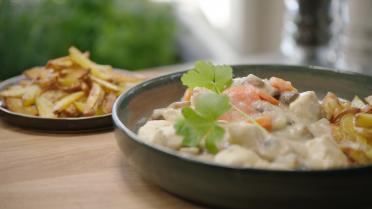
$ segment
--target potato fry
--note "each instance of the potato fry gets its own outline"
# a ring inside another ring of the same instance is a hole
[[[64,56],[66,57],[61,57],[51,60],[48,61],[46,67],[49,68],[56,70],[61,70],[67,68],[69,68],[73,66],[73,63],[69,56]]]
[[[34,80],[36,80],[42,77],[46,77],[45,76],[44,74],[48,73],[46,72],[44,67],[34,67],[30,69],[29,69],[24,72],[24,75],[28,78]]]
[[[25,92],[22,97],[23,101],[23,105],[25,106],[29,106],[34,104],[36,99],[41,93],[42,92],[41,88],[37,85],[32,85],[28,87],[27,87]]]
[[[105,69],[91,68],[91,74],[94,76],[103,80],[108,80],[112,79],[112,73],[111,75],[112,70]]]
[[[26,79],[22,80],[6,89],[0,91],[0,98],[4,100],[5,107],[12,111],[42,117],[53,118],[74,117],[100,115],[111,113],[113,104],[117,96],[134,84],[140,82],[143,78],[139,76],[124,75],[117,71],[113,70],[111,66],[97,64],[89,59],[89,52],[82,52],[74,47],[70,47],[68,56],[56,58],[49,61],[42,67],[34,67],[29,69],[24,72]]]
[[[24,107],[22,99],[17,98],[13,98],[9,97],[5,99],[5,104],[7,108],[11,111],[23,114],[35,116],[38,114],[37,110],[35,106]]]
[[[69,55],[71,60],[72,60],[79,65],[84,68],[94,70],[92,69],[97,70],[105,69],[107,70],[112,69],[112,67],[108,65],[99,65],[95,63],[90,60],[81,52],[76,48],[74,47],[70,47],[69,50],[70,55]]]
[[[67,108],[63,110],[63,114],[67,116],[68,117],[76,117],[80,115],[79,111],[78,110],[73,103],[71,104],[67,107]]]
[[[112,108],[115,101],[117,97],[116,96],[114,93],[108,93],[110,94],[106,94],[101,107],[103,113],[105,114],[110,113],[112,112]]]
[[[69,68],[65,69],[64,69],[60,71],[60,73],[63,77],[67,78],[76,79],[82,79],[89,74],[89,70],[85,69],[80,69],[82,68],[78,69]]]
[[[370,162],[371,161],[368,157],[365,152],[358,150],[350,148],[342,148],[343,151],[353,163],[364,164],[366,164]]]
[[[77,79],[71,78],[59,78],[57,82],[58,82],[58,88],[66,92],[74,92],[82,90],[81,81]]]
[[[73,103],[77,109],[80,113],[83,113],[85,108],[85,103],[77,101],[76,101]]]
[[[71,77],[68,77],[64,78],[58,78],[58,80],[57,81],[59,85],[63,87],[67,87],[71,86],[80,85],[80,80],[76,78]]]
[[[42,88],[50,88],[54,85],[56,80],[57,80],[58,74],[53,71],[52,69],[48,69],[41,67],[35,67],[25,71],[24,74],[26,77],[32,80]]]
[[[368,128],[372,128],[372,114],[364,113],[360,113],[356,115],[355,120],[355,125],[359,127]]]
[[[90,89],[89,85],[85,82],[81,82],[80,84],[81,86],[80,87],[82,91],[83,91],[87,94],[89,94]]]
[[[53,112],[60,112],[65,109],[71,104],[77,100],[84,96],[84,92],[82,91],[78,91],[80,92],[76,92],[64,97],[56,102],[54,105],[53,110]]]
[[[48,100],[45,96],[40,96],[36,98],[36,106],[40,117],[51,118],[56,118],[57,116],[53,111],[53,105],[52,101]]]
[[[93,81],[97,83],[103,87],[113,91],[119,91],[121,90],[120,87],[109,82],[98,78],[92,75],[90,77],[92,80]]]
[[[94,115],[97,111],[98,108],[102,102],[105,93],[99,84],[93,83],[91,90],[88,97],[85,105],[84,108],[83,114],[87,116],[92,115]]]
[[[26,92],[27,88],[19,85],[15,85],[13,86],[12,86],[6,90],[1,91],[0,94],[1,97],[22,97],[25,92]]]
[[[47,99],[52,102],[55,102],[61,98],[65,96],[66,96],[67,93],[64,92],[60,90],[47,90],[49,91],[45,91],[41,96],[45,97]]]
[[[21,80],[19,83],[19,85],[24,86],[29,86],[35,83],[31,80]]]

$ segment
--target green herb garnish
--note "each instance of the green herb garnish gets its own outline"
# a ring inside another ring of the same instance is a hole
[[[183,146],[193,147],[198,146],[202,141],[208,151],[214,154],[218,152],[217,142],[223,138],[225,131],[218,123],[218,118],[223,114],[232,108],[241,114],[255,125],[265,132],[267,131],[257,123],[253,118],[246,114],[235,106],[231,104],[228,97],[220,94],[225,90],[232,85],[232,67],[225,65],[214,66],[211,62],[199,61],[195,63],[195,68],[184,74],[181,78],[182,83],[189,88],[203,87],[212,91],[210,92],[203,93],[197,96],[194,101],[195,108],[186,107],[182,109],[183,118],[177,121],[174,127],[176,131],[177,135],[183,136]]]
[[[212,92],[207,92],[196,96],[195,101],[195,108],[193,109],[189,107],[183,108],[182,111],[183,118],[177,121],[175,125],[176,133],[179,135],[184,137],[182,145],[192,147],[199,145],[202,139],[204,143],[207,150],[212,153],[218,153],[218,148],[216,144],[219,140],[223,138],[225,132],[223,128],[219,126],[217,121],[219,116],[220,116],[229,110],[230,108],[229,100],[227,96],[223,96]]]
[[[214,66],[212,63],[203,61],[197,61],[194,69],[189,71],[182,76],[181,80],[184,85],[190,87],[188,88],[203,87],[212,90],[219,94],[224,90],[229,87],[232,83],[232,67],[225,65],[220,65]]]

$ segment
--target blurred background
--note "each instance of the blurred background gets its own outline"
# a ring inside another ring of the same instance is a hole
[[[135,70],[182,63],[190,63],[199,59],[206,59],[221,63],[280,63],[320,65],[371,74],[372,59],[372,1],[367,0],[251,0],[49,0],[0,0],[0,80],[19,74],[27,68],[37,65],[44,65],[47,60],[67,54],[69,46],[74,45],[83,50],[91,51],[91,58],[98,63],[109,64],[117,68]]]

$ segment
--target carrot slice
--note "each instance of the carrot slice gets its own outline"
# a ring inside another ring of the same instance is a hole
[[[261,99],[269,102],[274,105],[278,105],[279,103],[279,101],[270,95],[265,92],[261,91],[259,91],[259,94],[258,94]]]
[[[272,130],[272,118],[270,116],[264,115],[265,116],[261,116],[255,119],[256,122],[261,126],[267,130],[270,131]],[[252,122],[250,121],[248,121],[245,123],[252,124]]]
[[[262,116],[260,117],[255,119],[256,121],[256,122],[269,131],[273,130],[272,129],[272,118],[269,116]]]
[[[188,88],[185,92],[183,96],[183,101],[190,101],[191,99],[191,97],[193,93],[192,89]]]
[[[278,89],[278,90],[282,92],[285,91],[289,91],[294,90],[294,88],[291,83],[291,82],[283,80],[283,79],[276,77],[271,77],[270,80],[270,84],[274,87]]]
[[[257,88],[251,85],[246,85],[244,86],[234,86],[229,88],[224,91],[224,95],[228,96],[230,100],[231,104],[232,104],[247,114],[250,114],[255,112],[254,108],[250,105],[261,98],[258,95],[258,93]]]

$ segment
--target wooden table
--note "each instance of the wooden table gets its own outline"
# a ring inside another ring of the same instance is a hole
[[[45,208],[52,209],[64,208],[73,209],[100,209],[123,208],[130,209],[170,208],[174,209],[189,208],[202,208],[172,195],[152,184],[141,179],[126,162],[117,145],[112,131],[83,134],[51,134],[26,130],[12,126],[0,121],[0,209],[41,209]],[[184,69],[185,65],[177,68],[164,68],[143,73],[152,76],[172,70]]]

